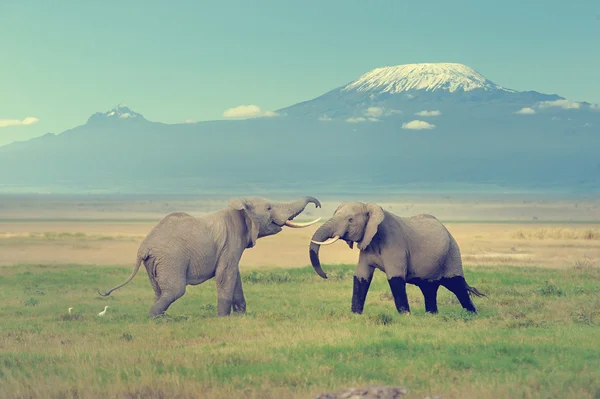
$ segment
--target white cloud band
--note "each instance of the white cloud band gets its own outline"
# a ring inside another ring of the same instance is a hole
[[[425,110],[415,113],[415,115],[422,116],[437,116],[441,115],[441,111],[437,110]]]
[[[548,101],[543,101],[538,103],[538,107],[542,109],[547,108],[553,107],[557,107],[565,109],[579,109],[581,106],[581,104],[577,102],[571,101],[564,99],[558,99],[560,100]]]
[[[521,114],[526,115],[535,114],[536,112],[533,108],[527,107],[523,107],[525,108],[521,108],[518,112],[517,110],[516,114]]]
[[[26,117],[25,119],[21,120],[0,119],[0,128],[4,127],[17,126],[22,126],[31,125],[39,122],[39,119],[35,117]]]
[[[436,126],[425,121],[418,120],[414,120],[407,123],[404,123],[402,126],[403,129],[416,130],[427,130],[434,129]]]
[[[267,110],[263,112],[260,107],[256,105],[241,105],[236,107],[228,109],[223,112],[223,117],[228,118],[247,118],[270,117],[278,115],[275,112]]]

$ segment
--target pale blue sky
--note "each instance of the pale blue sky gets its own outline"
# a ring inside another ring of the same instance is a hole
[[[266,110],[273,110],[315,97],[352,80],[375,67],[420,62],[458,62],[471,66],[496,83],[509,88],[559,94],[572,100],[600,103],[600,0],[560,1],[553,0],[455,1],[334,1],[320,0],[288,1],[164,1],[0,0],[0,121],[38,117],[40,122],[24,126],[0,127],[0,145],[49,132],[58,133],[85,122],[92,113],[107,110],[122,102],[151,120],[175,124],[186,119],[201,120],[222,119],[223,110],[243,104],[255,104]]]

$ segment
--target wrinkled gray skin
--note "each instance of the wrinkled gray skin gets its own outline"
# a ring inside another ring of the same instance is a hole
[[[148,234],[139,247],[135,268],[129,278],[123,283],[101,295],[105,296],[128,283],[135,275],[143,261],[155,294],[155,302],[149,312],[152,317],[164,313],[173,302],[184,295],[187,285],[197,285],[215,277],[218,297],[218,316],[228,316],[233,306],[233,312],[245,312],[246,307],[239,270],[239,262],[244,250],[255,246],[257,239],[279,233],[284,225],[296,224],[290,221],[304,210],[308,203],[312,203],[321,208],[319,201],[312,197],[306,197],[297,201],[289,203],[276,203],[263,198],[238,198],[230,200],[227,208],[202,217],[197,218],[182,212],[171,213],[162,219]]]
[[[441,222],[433,216],[424,214],[411,217],[400,217],[391,213],[374,203],[353,202],[340,204],[333,216],[314,233],[309,251],[311,262],[317,274],[324,278],[328,278],[321,267],[318,255],[320,244],[332,243],[337,236],[346,242],[352,249],[355,242],[360,250],[359,260],[355,271],[352,309],[353,313],[362,313],[366,297],[375,268],[385,272],[395,301],[398,312],[410,312],[404,284],[409,283],[419,286],[425,298],[426,311],[437,313],[437,290],[441,284],[455,294],[466,310],[477,312],[469,297],[471,293],[483,297],[475,288],[469,286],[464,279],[460,250],[454,238]]]

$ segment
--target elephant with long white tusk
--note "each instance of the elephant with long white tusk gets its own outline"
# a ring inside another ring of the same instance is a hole
[[[351,312],[362,313],[375,268],[386,273],[397,311],[401,313],[410,312],[406,289],[406,283],[417,285],[424,294],[426,312],[437,313],[437,290],[442,285],[455,294],[463,308],[476,313],[476,309],[469,295],[485,296],[475,288],[468,285],[464,278],[460,250],[456,241],[443,224],[434,216],[423,214],[411,217],[400,217],[391,213],[374,203],[341,203],[332,217],[316,230],[311,240],[309,254],[314,271],[323,278],[328,278],[320,266],[319,254],[320,246],[333,244],[341,238],[352,248],[355,241],[360,251],[358,264],[355,272]]]
[[[173,302],[184,295],[187,285],[197,285],[215,277],[218,297],[218,316],[228,316],[233,308],[233,312],[245,312],[246,308],[239,268],[239,262],[245,249],[254,247],[257,239],[279,233],[284,226],[295,228],[304,228],[319,222],[320,218],[303,224],[292,220],[301,213],[310,202],[318,208],[322,206],[315,197],[305,197],[299,200],[287,203],[275,202],[262,198],[238,198],[230,200],[228,208],[197,218],[182,212],[171,213],[163,218],[148,234],[139,247],[136,264],[132,273],[125,282],[100,295],[107,296],[113,291],[123,286],[133,279],[143,262],[155,293],[155,302],[149,312],[152,317],[164,313]]]

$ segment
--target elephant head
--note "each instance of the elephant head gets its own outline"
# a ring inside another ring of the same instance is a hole
[[[319,221],[321,218],[305,223],[299,223],[291,221],[297,216],[303,212],[308,203],[313,203],[317,208],[321,207],[320,201],[313,197],[305,197],[297,201],[285,203],[271,201],[267,199],[258,197],[251,198],[236,198],[229,201],[229,207],[235,210],[243,212],[247,223],[250,234],[250,238],[249,249],[255,245],[258,238],[269,236],[280,232],[284,226],[295,228],[302,228],[307,227]]]
[[[347,242],[351,249],[356,241],[358,249],[363,250],[369,246],[385,216],[383,209],[379,205],[372,203],[365,203],[355,202],[340,204],[334,213],[334,215],[317,230],[312,237],[309,252],[312,265],[316,273],[323,278],[327,278],[327,276],[321,268],[320,261],[318,256],[320,245],[328,245],[334,243],[340,238]]]

